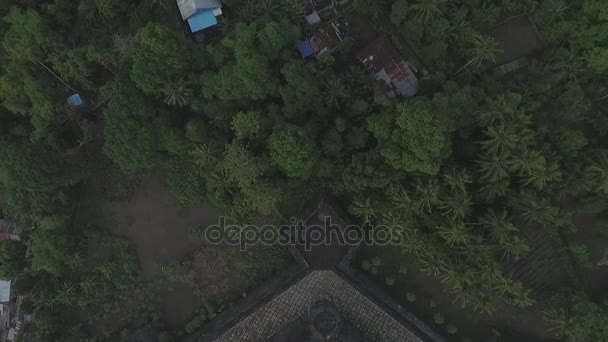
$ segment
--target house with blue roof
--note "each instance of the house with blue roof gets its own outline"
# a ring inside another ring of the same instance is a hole
[[[218,23],[217,17],[223,13],[221,9],[222,5],[220,0],[176,0],[183,20],[188,22],[189,27],[192,33],[196,33],[198,32],[214,26]]]

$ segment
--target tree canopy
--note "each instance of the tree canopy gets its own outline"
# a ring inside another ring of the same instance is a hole
[[[453,122],[448,113],[443,112],[434,107],[432,101],[424,100],[414,100],[400,103],[392,109],[372,117],[369,120],[369,130],[378,141],[378,147],[382,155],[391,166],[398,170],[409,172],[422,172],[428,174],[437,174],[444,160],[449,156],[451,147],[451,134],[453,130]]]

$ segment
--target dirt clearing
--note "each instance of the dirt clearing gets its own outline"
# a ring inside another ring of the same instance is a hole
[[[128,202],[107,202],[104,207],[107,214],[115,219],[116,223],[113,228],[113,233],[130,239],[136,246],[143,278],[149,280],[161,274],[163,266],[178,262],[184,255],[201,247],[201,240],[192,239],[190,232],[193,227],[198,226],[207,227],[217,222],[218,213],[214,209],[204,205],[189,207],[182,207],[168,189],[163,178],[155,175],[151,176],[144,176],[133,196]]]

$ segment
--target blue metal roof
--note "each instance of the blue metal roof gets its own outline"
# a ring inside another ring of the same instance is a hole
[[[67,102],[70,106],[77,107],[83,104],[83,101],[80,95],[81,94],[76,93],[67,98]]]
[[[314,54],[314,52],[308,41],[307,40],[300,44],[300,45],[298,48],[299,51],[304,58],[306,58]]]
[[[191,29],[193,33],[200,31],[217,24],[217,20],[214,14],[212,9],[206,9],[198,11],[192,16],[187,20]]]

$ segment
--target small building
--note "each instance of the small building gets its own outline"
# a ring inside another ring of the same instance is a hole
[[[335,20],[320,28],[310,35],[306,41],[302,43],[299,47],[300,52],[305,59],[313,54],[317,57],[317,58],[326,52],[334,50],[339,47],[346,33],[345,31],[346,25],[343,20]]]
[[[313,56],[314,56],[314,52],[308,40],[306,40],[299,45],[298,49],[300,53],[303,58],[307,58]]]
[[[78,93],[76,93],[68,97],[66,101],[69,106],[74,107],[78,107],[82,106],[84,102],[80,94]]]
[[[390,97],[401,96],[413,96],[417,93],[418,80],[411,68],[410,64],[400,55],[387,38],[381,37],[374,41],[358,53],[357,57],[368,72],[372,73],[377,81],[381,81],[383,84],[381,88],[377,90],[376,99],[380,102]]]
[[[335,0],[302,0],[302,4],[305,11],[305,19],[309,25],[317,25],[322,21],[322,17],[326,20],[330,20],[334,18],[337,14],[337,7],[347,2],[349,0],[343,0],[339,1]]]
[[[339,236],[351,236],[348,232],[352,226],[344,213],[330,197],[322,196],[318,200],[306,206],[300,222],[303,227],[326,227],[325,237],[332,237],[324,242],[306,247],[308,242],[302,241],[288,247],[294,263],[245,297],[236,305],[220,313],[199,332],[189,336],[183,342],[197,342],[202,341],[217,342],[226,341],[235,342],[258,341],[275,342],[330,341],[368,342],[372,341],[409,342],[445,342],[444,338],[417,317],[353,265],[354,259],[363,239],[361,234],[359,242],[340,240]]]
[[[11,297],[11,281],[9,280],[0,280],[0,304],[5,304],[10,303]]]
[[[0,218],[0,241],[10,240],[19,241],[21,240],[21,235],[24,233],[25,229],[21,226],[9,221]]]
[[[491,34],[498,44],[498,48],[500,51],[496,56],[496,70],[501,74],[506,75],[528,67],[534,60],[542,55],[544,43],[541,35],[531,17],[525,13],[521,15],[515,16],[501,22],[492,29]]]
[[[305,16],[306,20],[309,25],[315,25],[321,22],[321,19],[318,13],[319,12],[313,11],[311,13]]]
[[[222,15],[222,5],[220,0],[176,0],[183,20],[188,22],[189,27],[192,33],[196,33],[198,32],[214,26],[218,24],[217,17]]]
[[[337,5],[337,1],[335,0],[302,0],[302,4],[306,9],[310,9],[315,12],[322,12],[328,10],[334,9]]]

